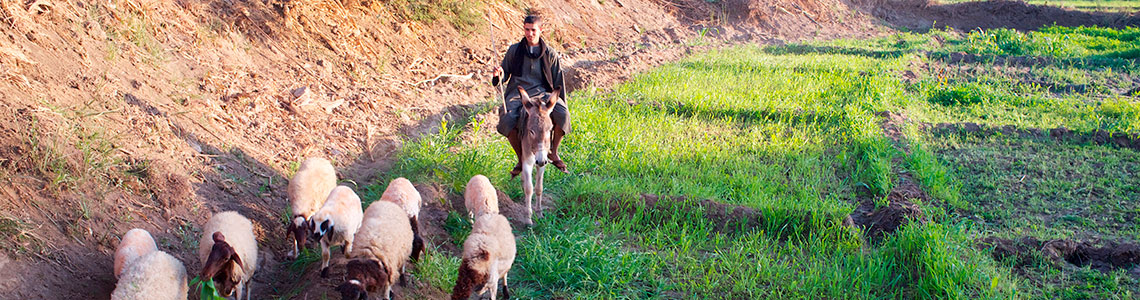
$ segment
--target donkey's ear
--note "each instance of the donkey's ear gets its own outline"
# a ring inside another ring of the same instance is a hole
[[[554,108],[558,101],[557,95],[555,94],[551,94],[551,96],[543,103],[545,111],[546,110],[550,110]]]
[[[528,94],[525,89],[520,86],[518,89],[523,102],[530,102],[531,100],[530,96]]]

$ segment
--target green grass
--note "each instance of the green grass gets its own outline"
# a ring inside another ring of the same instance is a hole
[[[950,65],[943,56],[979,41],[977,37],[935,31],[923,35],[906,33],[868,41],[844,40],[769,47],[744,46],[698,54],[637,76],[609,92],[578,92],[569,97],[575,131],[563,141],[562,152],[573,175],[548,172],[546,188],[559,205],[531,228],[516,228],[519,254],[511,273],[513,292],[521,298],[658,299],[843,298],[949,298],[954,299],[1118,297],[1136,292],[1124,273],[1057,269],[1051,265],[1017,266],[992,260],[987,249],[978,249],[975,240],[986,236],[1096,237],[1136,239],[1136,205],[1122,199],[1136,199],[1137,160],[1133,150],[999,136],[963,137],[931,134],[921,123],[960,122],[1040,128],[1063,126],[1082,132],[1140,133],[1137,100],[1121,93],[1133,84],[1108,79],[1136,73],[1135,65],[1078,39],[1085,52],[1040,52],[1036,43],[1014,55],[1042,55],[1069,60],[1037,67],[994,65],[993,61]],[[362,197],[374,200],[389,180],[400,176],[441,185],[447,192],[459,194],[469,177],[482,173],[514,200],[522,197],[519,183],[506,177],[514,158],[505,140],[476,118],[443,123],[439,133],[406,143],[393,169],[363,188]],[[873,200],[881,205],[903,172],[912,175],[932,198],[919,204],[930,222],[910,224],[872,244],[839,223],[862,201]],[[703,198],[753,208],[764,216],[757,220],[718,220],[699,203]],[[435,287],[450,288],[453,258],[442,254],[422,276]],[[884,135],[878,111],[893,111],[910,117],[898,145]],[[460,246],[470,227],[464,215],[451,211],[443,227]],[[1097,29],[1048,27],[1041,32],[1126,39],[1128,34]],[[684,201],[664,201],[650,208],[639,197],[644,193],[686,197]],[[1012,174],[1031,170],[1038,173],[1027,181],[1033,188],[1009,188]],[[1073,92],[1069,85],[1086,85],[1084,92]]]
[[[1018,236],[1028,235],[1043,238],[1075,237],[1140,240],[1140,229],[1136,213],[1140,208],[1140,203],[1132,200],[1140,199],[1140,167],[1140,153],[1133,150],[1095,145],[1083,145],[1058,142],[1050,138],[1028,138],[1001,136],[982,137],[954,134],[950,134],[934,139],[932,147],[938,158],[957,168],[953,172],[961,180],[963,198],[969,199],[970,207],[961,211],[965,215],[974,216],[988,228],[1003,235]]]

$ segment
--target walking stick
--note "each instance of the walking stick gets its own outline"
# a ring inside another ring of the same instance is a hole
[[[500,98],[502,102],[502,106],[500,110],[504,115],[506,113],[507,105],[507,100],[505,96],[504,86],[507,80],[504,75],[504,77],[501,83],[499,76],[503,74],[495,74],[492,79],[492,84],[496,89],[497,94],[496,96]],[[494,27],[488,13],[488,24],[492,47],[492,52],[497,54],[497,43],[494,37]],[[494,56],[492,56],[492,61],[493,63]]]

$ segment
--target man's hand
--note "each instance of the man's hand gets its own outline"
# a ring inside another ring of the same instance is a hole
[[[500,76],[503,74],[501,66],[495,65],[492,70],[492,86],[498,86],[500,83]]]

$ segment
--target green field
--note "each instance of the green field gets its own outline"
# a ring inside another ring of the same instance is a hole
[[[1099,131],[1123,134],[1140,133],[1137,29],[1051,27],[1028,33],[1005,30],[965,33],[900,34],[873,40],[845,40],[769,47],[747,46],[701,53],[640,75],[610,91],[577,91],[569,97],[575,131],[564,142],[563,151],[572,173],[547,172],[547,192],[558,204],[531,228],[515,228],[520,250],[511,274],[514,296],[523,298],[646,299],[750,299],[761,298],[852,299],[1133,298],[1140,293],[1138,277],[1125,269],[1103,271],[1073,265],[1055,266],[1042,259],[1029,265],[997,260],[976,241],[984,237],[1140,241],[1140,152],[1118,146],[997,133],[938,131],[924,124],[969,122],[983,126],[1012,125],[1022,129],[1064,127],[1080,134]],[[493,132],[494,125],[472,119],[443,124],[441,132],[406,144],[394,168],[361,195],[374,201],[388,180],[402,175],[416,182],[434,182],[459,195],[470,176],[483,173],[517,202],[522,196],[520,184],[506,176],[514,162],[507,141]],[[914,177],[932,198],[917,202],[928,222],[912,222],[876,241],[841,224],[864,200],[882,206],[903,174]],[[419,280],[449,293],[459,258],[437,250],[413,272]],[[763,217],[756,220],[722,220],[699,203],[705,199],[757,209]],[[880,126],[883,110],[907,116],[899,143],[893,142]],[[461,213],[453,212],[445,227],[459,246],[469,227]],[[646,206],[641,194],[685,196],[653,206]],[[972,56],[971,62],[953,60],[960,51]],[[1011,57],[1040,57],[1044,60],[1017,60]]]

